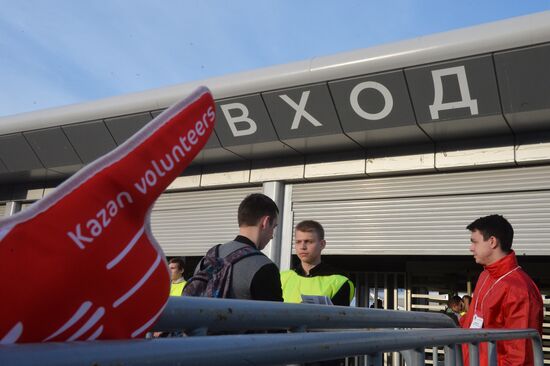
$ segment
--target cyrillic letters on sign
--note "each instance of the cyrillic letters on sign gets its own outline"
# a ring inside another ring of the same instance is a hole
[[[379,120],[384,118],[388,116],[391,112],[393,108],[393,98],[391,92],[383,84],[373,81],[367,81],[357,84],[352,90],[350,94],[350,103],[352,107],[356,114],[365,119],[370,120]],[[381,93],[384,99],[384,106],[380,112],[374,113],[370,113],[361,108],[358,101],[359,94],[364,90],[369,88],[376,90]]]
[[[254,134],[257,130],[257,125],[253,119],[249,118],[249,111],[245,104],[239,103],[220,104],[220,107],[228,123],[234,137],[238,137],[250,135]],[[232,116],[229,110],[234,110],[237,109],[241,111],[241,114],[237,116]],[[237,127],[237,123],[244,123],[248,125],[248,127],[239,129]]]
[[[287,95],[279,95],[280,98],[297,111],[295,115],[291,126],[291,130],[298,129],[300,122],[301,118],[303,117],[310,122],[313,126],[318,127],[323,125],[309,113],[305,109],[310,92],[311,91],[304,91],[301,96],[299,104],[297,104]]]
[[[429,107],[432,120],[439,119],[439,112],[443,110],[448,110],[460,108],[469,108],[471,115],[478,115],[478,108],[477,99],[471,99],[464,65],[455,67],[436,70],[431,70],[434,86],[434,102]],[[461,100],[454,102],[443,103],[443,93],[442,76],[456,75],[458,80],[459,88],[461,96]]]

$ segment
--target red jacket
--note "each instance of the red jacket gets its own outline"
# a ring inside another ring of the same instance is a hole
[[[538,330],[542,336],[543,312],[543,305],[541,295],[537,287],[528,275],[518,266],[515,254],[512,250],[508,255],[496,262],[485,267],[478,280],[468,312],[461,320],[461,326],[469,329],[475,313],[483,318],[483,328],[496,328],[519,329],[532,328]],[[531,342],[527,339],[508,341],[497,341],[498,366],[533,365],[533,358]],[[480,366],[487,365],[487,343],[482,343],[479,348],[480,358]],[[463,345],[464,366],[469,365],[467,345]]]

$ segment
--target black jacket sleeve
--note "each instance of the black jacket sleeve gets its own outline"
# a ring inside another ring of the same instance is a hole
[[[251,292],[252,299],[256,300],[275,301],[283,302],[282,289],[279,270],[274,263],[269,263],[260,268],[260,269],[254,276],[251,283],[250,294]]]
[[[349,306],[350,304],[350,286],[348,281],[346,281],[341,287],[338,291],[331,299],[331,300],[334,305],[345,306]]]

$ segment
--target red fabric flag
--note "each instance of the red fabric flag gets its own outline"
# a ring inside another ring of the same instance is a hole
[[[0,343],[8,343],[133,338],[143,336],[159,316],[167,301],[169,292],[169,276],[164,254],[152,235],[150,225],[150,210],[155,201],[164,190],[187,166],[206,143],[214,127],[215,109],[212,96],[206,88],[199,88],[191,96],[169,108],[115,150],[88,165],[61,185],[53,192],[21,213],[0,221]]]

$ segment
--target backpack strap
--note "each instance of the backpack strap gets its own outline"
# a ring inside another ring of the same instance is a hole
[[[217,245],[209,249],[205,255],[200,260],[198,266],[197,265],[198,270],[202,270],[204,269],[205,261],[211,258],[213,259],[218,258],[219,258],[219,247],[223,244],[217,244]]]
[[[261,255],[262,253],[258,250],[248,245],[245,246],[237,249],[232,252],[225,257],[225,260],[232,264],[232,265],[245,258],[251,256],[257,255]]]
[[[220,248],[222,244],[217,244],[217,245],[210,249],[211,250],[213,249],[214,250],[214,254],[216,258],[217,258],[221,257],[219,255],[219,248]]]

